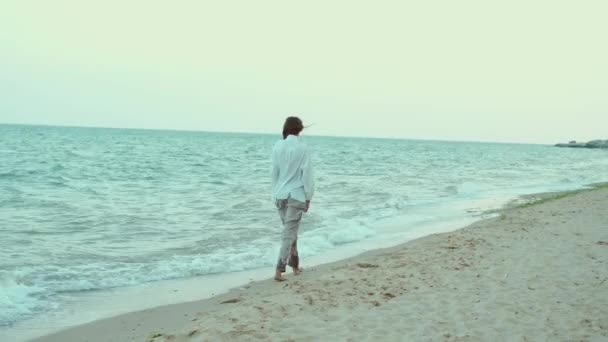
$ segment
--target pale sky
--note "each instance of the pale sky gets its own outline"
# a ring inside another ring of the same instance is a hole
[[[351,0],[261,1],[167,1],[1,0],[0,5],[0,123],[13,123],[279,133],[286,115],[299,115],[310,127],[307,134],[462,140],[552,143],[570,140],[608,139],[608,1],[467,0],[425,1]]]

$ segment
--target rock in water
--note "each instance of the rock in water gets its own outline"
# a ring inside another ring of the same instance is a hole
[[[577,142],[573,140],[568,143],[559,143],[554,146],[560,147],[581,148],[608,148],[608,140],[593,140],[586,143],[582,142]]]
[[[593,140],[589,142],[586,145],[587,148],[608,148],[608,140]]]

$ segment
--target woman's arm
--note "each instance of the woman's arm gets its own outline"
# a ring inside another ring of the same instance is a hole
[[[272,190],[273,192],[278,182],[280,171],[278,163],[276,156],[276,144],[274,148],[273,146],[273,149],[271,157],[272,162],[271,181]]]
[[[314,175],[311,157],[311,153],[309,148],[306,148],[304,159],[302,166],[303,178],[304,189],[307,203],[311,201],[314,194]]]

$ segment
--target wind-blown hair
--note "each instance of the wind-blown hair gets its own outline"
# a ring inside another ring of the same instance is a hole
[[[290,135],[299,135],[300,133],[304,128],[302,121],[302,120],[297,117],[288,117],[285,122],[283,128],[283,139],[285,139]]]

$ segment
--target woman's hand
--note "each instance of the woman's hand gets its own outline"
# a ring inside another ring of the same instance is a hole
[[[307,200],[306,203],[305,210],[303,211],[307,212],[308,212],[308,211],[310,207],[310,200]]]

